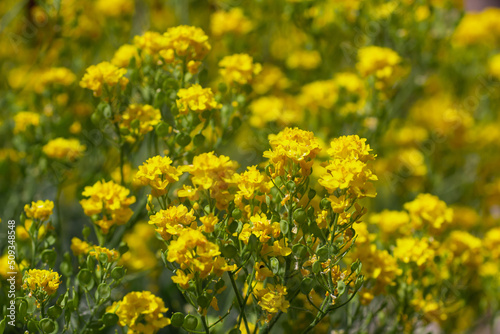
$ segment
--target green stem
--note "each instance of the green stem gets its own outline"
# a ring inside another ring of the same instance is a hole
[[[237,288],[236,283],[234,279],[233,274],[230,272],[228,272],[228,276],[229,275],[232,287],[236,295],[238,303],[240,307],[240,315],[242,316],[245,326],[247,333],[250,333],[250,331],[246,317],[244,310],[245,306],[242,299],[238,289]]]
[[[210,333],[209,328],[207,325],[206,321],[206,317],[203,315],[202,314],[201,318],[203,326],[205,330],[206,334],[209,334]]]

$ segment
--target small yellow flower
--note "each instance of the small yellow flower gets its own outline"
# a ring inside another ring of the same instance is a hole
[[[80,82],[80,86],[91,90],[94,92],[94,96],[98,97],[102,95],[102,90],[106,87],[113,89],[118,84],[123,90],[130,80],[123,76],[127,73],[127,70],[123,68],[119,68],[112,64],[108,62],[102,62],[98,64],[90,66],[86,71],[85,75]]]
[[[44,291],[49,295],[54,294],[58,288],[61,282],[60,280],[61,276],[56,272],[46,270],[32,269],[26,272],[23,279],[23,288],[28,289],[35,294],[40,288]]]
[[[233,55],[224,57],[219,63],[220,73],[224,80],[230,84],[236,83],[237,84],[243,85],[251,82],[256,75],[259,74],[263,67],[258,63],[253,63],[253,58],[247,54],[235,54]]]
[[[42,150],[48,157],[56,159],[67,160],[72,162],[81,157],[87,146],[80,144],[79,140],[72,138],[73,139],[57,138],[56,139],[50,140],[47,144],[43,146]]]
[[[39,200],[36,202],[32,202],[30,207],[27,203],[24,208],[26,215],[27,218],[38,219],[42,221],[47,220],[49,217],[53,212],[54,204],[52,201],[48,200],[43,201]]]
[[[23,111],[19,112],[13,117],[15,125],[13,132],[16,134],[26,131],[30,125],[31,126],[35,127],[40,124],[40,116],[38,113],[26,111]]]
[[[189,111],[193,111],[199,114],[206,110],[219,109],[223,106],[215,100],[213,92],[210,88],[202,88],[199,84],[195,84],[190,87],[186,89],[180,89],[177,94],[178,98],[176,101],[177,106],[179,110],[179,114],[184,115],[188,114]]]

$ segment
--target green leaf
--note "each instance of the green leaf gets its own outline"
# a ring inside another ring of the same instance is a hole
[[[230,245],[227,245],[222,248],[222,252],[224,256],[225,257],[231,259],[235,257],[237,253],[237,249],[235,246],[228,244]]]
[[[120,280],[125,274],[125,270],[122,266],[118,266],[114,268],[113,269],[111,272],[111,277],[115,280]]]
[[[43,332],[49,334],[56,333],[58,330],[58,324],[54,321],[53,320],[48,318],[45,318],[40,321],[40,326]]]
[[[307,250],[305,246],[301,244],[296,244],[292,247],[292,251],[295,256],[300,259],[304,258],[307,254]]]
[[[5,318],[1,320],[0,323],[0,334],[3,334],[6,326],[6,318]]]
[[[57,256],[55,251],[51,249],[46,249],[41,253],[41,257],[42,261],[43,262],[47,264],[49,268],[53,268],[54,267]]]
[[[343,295],[346,291],[346,285],[344,281],[343,280],[339,280],[337,283],[337,287],[338,295],[339,296]]]
[[[272,257],[270,260],[270,265],[271,269],[274,274],[277,274],[279,270],[279,262],[277,258],[276,257]]]
[[[289,231],[289,226],[288,221],[284,220],[281,220],[280,222],[280,226],[281,232],[284,234],[282,235],[287,235]]]
[[[307,296],[312,289],[314,285],[314,281],[312,278],[308,277],[307,277],[301,282],[300,289],[300,291]]]
[[[313,273],[318,274],[320,271],[321,273],[322,265],[321,267],[321,262],[319,261],[317,261],[313,263],[312,268]]]
[[[211,301],[208,297],[204,295],[200,295],[197,299],[197,305],[204,309],[208,308],[208,305],[209,307]]]

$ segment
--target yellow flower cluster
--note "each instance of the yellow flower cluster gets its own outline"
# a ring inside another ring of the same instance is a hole
[[[298,69],[311,70],[317,68],[321,63],[321,56],[319,52],[315,50],[296,50],[287,57],[286,62],[287,67],[291,69]]]
[[[402,59],[396,52],[390,49],[376,46],[369,46],[361,48],[358,52],[358,62],[356,66],[362,78],[366,78],[373,75],[376,78],[375,87],[380,90],[389,88],[402,76],[403,72],[401,65]]]
[[[32,202],[30,207],[27,203],[24,208],[24,210],[27,218],[37,219],[41,221],[47,220],[53,212],[54,204],[52,201],[48,200],[43,201],[39,200],[36,202]]]
[[[41,289],[49,295],[54,294],[57,290],[61,282],[60,280],[61,276],[56,272],[51,271],[47,270],[31,269],[24,274],[23,281],[23,289],[29,289],[31,292],[36,293]]]
[[[286,313],[288,308],[290,307],[290,303],[286,300],[287,290],[285,286],[278,284],[275,285],[271,284],[267,284],[265,288],[259,289],[253,292],[256,297],[257,297],[259,306],[268,313],[268,316],[272,317],[275,313],[282,312]]]
[[[94,222],[97,225],[102,229],[103,233],[107,234],[112,226],[117,225],[123,225],[129,220],[133,213],[133,211],[128,207],[137,200],[134,196],[128,197],[131,191],[111,181],[106,182],[104,181],[98,181],[92,186],[86,186],[82,194],[85,197],[90,197],[87,199],[82,199],[80,202],[87,216],[100,215]]]
[[[17,133],[25,132],[28,128],[30,126],[37,127],[40,123],[40,116],[38,113],[26,111],[23,111],[16,113],[13,118],[15,125],[13,130],[14,134],[19,134]]]
[[[90,66],[80,82],[80,86],[93,91],[95,97],[101,96],[103,89],[114,89],[115,86],[119,85],[123,90],[130,80],[123,76],[127,73],[127,70],[123,68],[119,68],[108,62],[102,62],[98,64]]]
[[[92,245],[78,238],[72,237],[71,244],[70,248],[75,256],[86,255],[90,255],[94,257],[99,261],[100,254],[104,254],[109,262],[115,261],[119,258],[120,254],[115,250],[104,247]]]
[[[188,114],[189,111],[193,111],[199,114],[200,118],[203,111],[217,109],[219,109],[223,106],[215,100],[213,92],[210,88],[202,88],[199,84],[195,84],[186,89],[182,88],[178,90],[176,103],[179,111],[179,114],[184,115]]]
[[[201,278],[205,278],[212,272],[218,276],[222,276],[225,271],[231,271],[236,269],[236,265],[228,265],[225,259],[219,256],[221,253],[217,245],[207,240],[207,239],[200,230],[188,229],[184,229],[181,235],[170,243],[168,250],[167,259],[170,262],[175,262],[179,264],[184,273],[179,275],[180,271],[177,272],[177,282],[181,287],[186,285],[188,281],[192,278],[194,273],[199,273]],[[180,283],[182,277],[185,281]],[[188,272],[187,276],[185,272]]]
[[[271,221],[267,218],[265,214],[258,214],[250,217],[250,223],[245,223],[238,237],[241,240],[246,244],[252,234],[258,238],[260,242],[264,244],[268,242],[272,238],[278,238],[281,233],[280,224],[277,222],[271,223]]]
[[[64,86],[68,86],[72,84],[76,79],[75,74],[70,70],[66,68],[62,67],[54,67],[56,68],[51,68],[41,73],[35,85],[35,91],[41,94],[46,87],[51,85],[56,84]]]
[[[151,186],[153,196],[158,197],[168,193],[169,185],[179,180],[179,178],[183,172],[181,168],[177,168],[171,165],[173,161],[167,157],[156,156],[149,159],[139,167],[139,169],[134,178],[141,184]]]
[[[453,37],[453,41],[456,45],[465,47],[471,45],[482,44],[488,47],[497,45],[500,41],[500,24],[498,17],[500,14],[500,9],[491,7],[486,9],[481,12],[472,12],[466,13],[455,30]]]
[[[231,33],[238,35],[243,35],[247,33],[252,30],[253,26],[252,22],[245,16],[242,9],[238,7],[234,7],[227,11],[220,10],[212,14],[210,19],[210,23],[211,31],[213,36],[218,37]]]
[[[321,176],[318,182],[332,195],[330,199],[333,202],[337,202],[334,192],[338,189],[354,198],[375,197],[376,193],[374,186],[370,181],[375,181],[377,178],[368,167],[367,162],[370,160],[374,160],[375,156],[370,153],[371,150],[369,145],[365,143],[367,139],[361,139],[355,134],[350,136],[344,136],[334,139],[331,143],[331,147],[327,150],[331,159],[326,166],[326,173]]]
[[[418,267],[423,267],[428,263],[432,263],[433,259],[434,261],[435,252],[430,246],[429,240],[425,239],[418,239],[409,237],[405,238],[397,239],[396,246],[393,251],[394,257],[400,260],[405,263],[416,263]]]
[[[146,104],[142,105],[136,104],[130,104],[127,108],[122,114],[116,116],[115,121],[120,124],[120,128],[124,128],[128,130],[132,136],[136,136],[143,135],[153,130],[155,125],[157,125],[161,120],[161,115],[160,110]],[[130,140],[134,140],[132,137]]]
[[[165,210],[161,210],[154,215],[150,216],[149,224],[152,224],[156,226],[156,231],[161,235],[164,240],[170,240],[173,234],[176,236],[181,234],[184,228],[189,227],[194,229],[197,227],[196,218],[192,209],[188,211],[188,208],[181,204],[177,206],[172,206]]]
[[[167,312],[169,308],[166,308],[162,299],[154,295],[150,291],[146,291],[136,292],[131,292],[124,296],[122,300],[115,302],[105,310],[106,312],[115,313],[118,315],[120,327],[128,327],[128,334],[154,334],[160,329],[165,327],[170,324],[170,319],[165,317],[163,313]]]
[[[496,54],[489,59],[489,65],[488,69],[490,74],[495,78],[498,80],[500,80],[500,54]]]
[[[275,168],[271,173],[272,177],[281,176],[285,176],[290,179],[305,177],[309,175],[316,156],[321,150],[319,141],[312,132],[306,131],[296,128],[286,128],[276,135],[272,134],[269,137],[271,150],[265,151],[263,156],[269,159],[269,163]]]
[[[446,203],[442,201],[436,196],[429,194],[419,194],[414,200],[405,204],[404,207],[409,213],[412,227],[416,229],[423,229],[428,228],[432,234],[439,234],[452,223],[453,215],[453,210],[447,207]]]
[[[134,13],[135,9],[135,4],[133,0],[98,0],[95,5],[97,10],[101,13],[108,17],[116,18],[125,15],[129,15]]]
[[[253,100],[249,107],[252,114],[249,121],[251,125],[257,128],[264,128],[270,122],[275,122],[281,125],[289,125],[293,123],[298,123],[302,119],[302,115],[300,111],[296,106],[296,102],[293,98],[270,96],[266,96]]]
[[[183,25],[179,26],[173,27],[167,30],[164,35],[169,49],[173,49],[178,57],[186,57],[187,60],[202,60],[208,53],[211,49],[211,46],[208,41],[208,37],[201,28],[190,26]]]
[[[219,210],[223,210],[233,198],[233,194],[229,193],[229,187],[235,184],[237,162],[231,161],[229,157],[223,155],[217,156],[212,152],[211,152],[198,155],[193,158],[193,164],[185,167],[185,170],[190,172],[192,184],[200,191],[208,191],[211,198],[216,199],[216,205]]]
[[[134,44],[137,48],[150,55],[158,55],[161,51],[165,51],[168,47],[168,43],[166,38],[161,33],[150,31],[146,31],[143,35],[134,37]]]
[[[233,55],[224,57],[219,63],[220,70],[219,71],[224,80],[229,84],[238,84],[243,85],[251,82],[255,76],[261,72],[262,66],[258,63],[253,63],[253,58],[247,54],[235,54]]]
[[[72,138],[73,139],[57,138],[50,141],[42,147],[42,151],[50,158],[65,160],[72,162],[81,157],[87,146],[80,144],[79,140]]]
[[[141,64],[137,48],[135,45],[126,44],[119,47],[112,58],[111,63],[116,66],[121,68],[125,68],[129,66],[131,59],[134,58],[137,66],[140,66]]]

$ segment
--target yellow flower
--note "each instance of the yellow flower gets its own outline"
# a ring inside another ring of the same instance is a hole
[[[112,64],[108,62],[102,62],[98,64],[90,66],[86,71],[85,75],[80,82],[80,87],[89,89],[93,91],[94,96],[98,97],[102,95],[102,90],[106,87],[113,89],[118,85],[124,90],[129,80],[124,76],[127,72],[127,70],[123,68],[119,68]]]
[[[104,234],[108,233],[110,228],[115,225],[123,225],[129,220],[133,213],[129,206],[137,200],[134,196],[128,197],[130,191],[124,187],[117,184],[112,181],[107,182],[103,181],[98,181],[92,186],[86,186],[82,194],[85,197],[90,197],[87,199],[82,199],[80,202],[87,216],[100,215],[98,220],[94,221],[102,230]]]
[[[366,47],[362,47],[358,52],[358,62],[356,66],[362,78],[365,78],[373,75],[376,79],[375,87],[378,89],[390,88],[397,80],[401,78],[403,74],[403,70],[401,66],[402,59],[396,52],[390,49],[376,46],[368,46]]]
[[[41,289],[49,295],[54,294],[58,288],[61,282],[60,279],[60,275],[56,272],[45,270],[34,269],[30,269],[24,274],[23,281],[24,282],[23,287],[24,289],[28,289],[34,293]]]
[[[250,217],[251,224],[245,224],[242,231],[239,236],[239,239],[247,243],[250,235],[246,233],[247,231],[259,238],[260,242],[265,243],[273,237],[278,238],[281,232],[280,225],[278,222],[271,223],[270,219],[267,219],[266,215],[262,213]]]
[[[124,68],[128,67],[132,58],[134,58],[136,63],[136,67],[140,67],[140,60],[138,52],[136,46],[128,44],[126,44],[119,47],[119,48],[115,53],[111,61],[112,64],[118,67]]]
[[[217,257],[221,254],[218,246],[210,241],[203,235],[201,231],[192,229],[184,229],[177,239],[172,241],[169,246],[167,256],[167,261],[178,263],[183,270],[188,269],[193,272],[199,272],[200,277],[204,278],[208,276],[214,267],[214,263]]]
[[[45,154],[50,158],[65,160],[72,162],[81,157],[87,146],[80,144],[79,140],[72,138],[73,139],[57,138],[56,139],[50,140],[42,149]]]
[[[447,240],[445,241],[444,246],[451,251],[458,265],[464,264],[468,266],[477,267],[482,264],[483,258],[482,252],[483,246],[483,241],[467,232],[463,231],[456,230],[452,231]]]
[[[201,28],[184,25],[175,27],[169,28],[164,35],[166,38],[167,44],[169,48],[174,50],[178,57],[185,57],[189,60],[202,60],[212,48],[208,42],[208,38]]]
[[[280,311],[286,313],[288,308],[289,308],[290,304],[286,299],[287,291],[286,287],[279,284],[274,285],[272,284],[267,284],[266,288],[254,290],[254,295],[257,297],[259,306],[270,314],[272,315]]]
[[[133,41],[135,46],[147,54],[152,55],[158,55],[162,51],[168,50],[168,42],[166,37],[157,32],[147,31],[141,36],[135,36]]]
[[[235,181],[235,173],[237,166],[237,162],[231,161],[229,157],[222,155],[218,157],[212,152],[208,153],[204,153],[194,157],[193,164],[185,167],[185,170],[190,173],[193,185],[201,190],[208,190],[210,197],[216,199],[217,208],[221,210],[227,207],[228,203],[233,199],[233,195],[229,191],[230,186],[234,185]]]
[[[108,261],[110,262],[115,261],[119,258],[120,254],[115,250],[106,248],[106,247],[95,246],[91,246],[88,250],[88,254],[95,257],[98,261],[100,255],[103,254],[106,256]]]
[[[262,95],[267,93],[272,90],[281,91],[289,87],[290,86],[290,82],[280,68],[273,65],[264,64],[261,72],[257,75],[253,81],[252,85],[253,89],[257,94]]]
[[[115,313],[119,316],[119,325],[123,327],[128,327],[128,334],[151,334],[155,333],[160,329],[165,327],[170,324],[170,319],[164,317],[164,313],[168,311],[168,308],[166,308],[162,299],[147,291],[141,292],[130,292],[120,301],[115,302],[105,310],[106,312]]]
[[[184,115],[188,114],[189,111],[193,111],[201,115],[203,111],[215,109],[219,109],[223,106],[215,100],[213,92],[210,88],[202,88],[199,84],[195,84],[190,87],[186,89],[182,88],[178,91],[176,103],[179,110],[179,114]]]
[[[172,235],[177,235],[181,234],[183,229],[186,227],[196,228],[196,218],[192,209],[188,211],[188,208],[181,204],[177,206],[172,206],[165,210],[161,210],[154,215],[150,216],[149,224],[156,225],[156,231],[161,235],[164,240],[170,240]]]
[[[152,228],[145,222],[142,222],[135,224],[132,230],[124,235],[123,240],[128,245],[128,251],[121,255],[119,264],[122,265],[135,272],[151,270],[155,269],[158,265],[158,260],[154,252],[156,244],[158,241]]]
[[[290,97],[265,96],[252,101],[249,107],[252,114],[249,121],[252,126],[259,128],[263,128],[267,126],[269,122],[276,122],[281,125],[288,125],[294,123],[298,123],[302,117],[300,110],[296,106],[296,101]]]
[[[403,211],[395,211],[385,210],[381,212],[370,216],[370,223],[377,225],[380,231],[381,238],[385,241],[394,236],[403,235],[407,235],[411,232],[410,218],[407,212]]]
[[[157,125],[161,120],[161,114],[159,110],[155,108],[150,105],[144,104],[146,105],[130,104],[127,108],[122,114],[116,116],[115,121],[120,124],[120,128],[124,128],[130,131],[131,134],[135,136],[143,135],[153,130],[155,125]]]
[[[417,239],[409,237],[405,238],[397,239],[396,246],[393,251],[394,257],[400,260],[405,263],[416,263],[420,267],[422,267],[429,263],[433,263],[435,252],[431,247],[429,241],[425,239]]]
[[[152,195],[156,197],[162,196],[168,192],[168,185],[177,181],[182,174],[182,170],[171,165],[171,159],[167,157],[156,156],[148,159],[144,164],[140,166],[135,178],[139,182],[143,185],[148,185],[152,187]]]
[[[371,154],[370,146],[365,144],[366,139],[361,139],[355,134],[350,136],[344,136],[334,139],[331,143],[328,153],[332,159],[327,163],[325,173],[320,176],[319,183],[328,190],[329,194],[333,194],[337,189],[344,190],[358,198],[369,197],[376,197],[376,192],[374,186],[370,181],[378,180],[366,163],[370,160],[374,160],[375,156]],[[339,201],[333,200],[334,204]]]
[[[276,135],[272,134],[269,137],[271,150],[265,151],[263,155],[273,165],[274,171],[270,174],[274,177],[287,175],[291,176],[295,174],[294,169],[294,165],[300,166],[300,174],[307,177],[311,172],[311,168],[314,162],[314,159],[321,149],[319,141],[312,132],[301,130],[297,128],[286,128]]]
[[[24,208],[24,210],[27,218],[38,219],[42,221],[47,220],[49,217],[53,212],[54,204],[52,201],[48,200],[43,201],[39,200],[36,202],[32,202],[30,207],[27,203]]]
[[[245,16],[242,9],[237,7],[233,7],[228,11],[224,11],[220,10],[212,14],[210,20],[210,25],[213,36],[218,37],[230,33],[237,35],[242,35],[246,34],[252,30],[253,26],[252,22]]]
[[[231,84],[235,83],[243,85],[251,82],[256,75],[259,74],[263,67],[258,63],[253,64],[253,58],[246,54],[235,54],[233,55],[224,57],[219,63],[220,71],[219,69],[221,75],[227,83]]]
[[[133,14],[135,10],[135,4],[133,0],[98,0],[95,5],[98,12],[108,17],[118,17]]]
[[[89,253],[88,252],[92,247],[91,245],[86,242],[81,240],[81,239],[74,237],[73,237],[71,241],[71,245],[70,248],[75,256],[85,255]]]
[[[467,12],[463,17],[456,29],[453,35],[452,40],[456,45],[464,47],[476,44],[482,44],[488,48],[491,48],[497,44],[500,40],[500,23],[497,16],[500,14],[500,9],[491,7],[486,9],[479,13],[473,12]]]
[[[446,203],[442,201],[436,196],[429,194],[419,194],[415,200],[404,204],[404,208],[409,212],[411,224],[414,229],[418,229],[428,227],[430,232],[435,233],[440,233],[451,224],[453,217],[453,210],[447,207]]]
[[[287,67],[291,69],[300,69],[311,70],[317,68],[321,63],[321,56],[319,52],[315,50],[297,50],[292,53],[287,57],[286,62]]]
[[[62,67],[54,67],[56,68],[51,68],[42,72],[36,82],[35,87],[35,91],[38,93],[42,93],[49,85],[58,84],[64,86],[68,86],[72,84],[76,79],[75,74],[70,70],[66,68]]]
[[[500,80],[500,54],[497,54],[495,55],[489,59],[489,65],[488,69],[490,74],[498,80]]]
[[[202,227],[202,231],[206,233],[210,233],[214,232],[215,225],[218,223],[218,218],[211,213],[209,215],[201,217],[200,220],[203,225]]]
[[[190,273],[186,275],[183,270],[178,269],[176,272],[176,275],[171,277],[172,281],[173,282],[177,284],[182,288],[184,289],[188,289],[190,280],[194,278],[194,274],[192,273]]]

